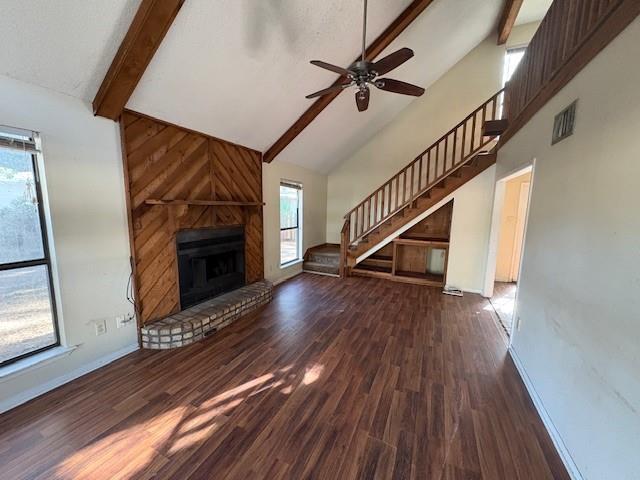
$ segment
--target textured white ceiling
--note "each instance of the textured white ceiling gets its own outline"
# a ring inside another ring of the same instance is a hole
[[[141,0],[1,0],[0,5],[0,74],[34,84],[89,101],[93,98],[128,28]]]
[[[337,76],[309,64],[311,59],[319,59],[345,67],[356,57],[361,40],[362,0],[189,0],[185,4],[147,70],[127,106],[132,109],[231,141],[264,151],[313,103],[305,95],[330,85]],[[503,0],[437,0],[387,49],[387,53],[406,46],[414,49],[417,56],[388,76],[426,87],[443,74],[495,28]],[[356,149],[409,103],[414,98],[374,91],[369,112],[357,114],[352,91],[341,94],[278,158],[325,173]],[[370,0],[369,5],[368,43],[378,36],[408,4],[411,0]]]
[[[189,0],[184,5],[144,75],[128,105],[133,109],[263,151],[297,119],[310,103],[304,96],[327,86],[336,75],[309,64],[310,59],[321,59],[339,65],[349,65],[359,50],[362,24],[362,0]],[[369,41],[377,37],[412,0],[371,0],[369,4]]]
[[[129,102],[128,107],[165,120],[264,151],[313,103],[303,96],[330,85],[337,76],[307,63],[312,59],[319,59],[347,67],[360,49],[362,0],[187,0]],[[93,98],[141,0],[2,0],[0,22],[0,73],[89,101]],[[388,76],[427,87],[449,69],[494,29],[503,0],[436,0],[382,55],[406,46],[414,49],[417,56]],[[355,110],[352,91],[345,92],[324,111],[278,158],[326,173],[359,147],[411,102],[414,98],[377,91],[372,92],[371,109],[361,115]],[[368,45],[412,0],[369,0]],[[528,2],[538,3],[545,0],[525,0],[525,9]]]
[[[524,1],[516,20],[516,25],[526,24],[532,22],[542,20],[553,2],[553,0],[524,0]]]

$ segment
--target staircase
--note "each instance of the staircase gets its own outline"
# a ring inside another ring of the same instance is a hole
[[[406,166],[369,195],[346,214],[341,236],[339,271],[341,276],[349,275],[350,269],[373,253],[382,242],[392,237],[403,227],[496,162],[495,147],[497,143],[497,136],[484,136],[483,129],[485,122],[500,120],[504,91],[500,90],[424,151]]]

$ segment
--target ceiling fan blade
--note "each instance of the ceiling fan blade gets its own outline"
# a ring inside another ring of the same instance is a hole
[[[414,52],[408,48],[403,48],[393,53],[392,53],[373,64],[372,69],[379,75],[384,75],[407,61],[414,56]]]
[[[366,111],[368,109],[370,97],[370,90],[366,85],[363,90],[356,91],[355,96],[357,107],[360,112]]]
[[[336,85],[330,87],[308,95],[305,98],[310,99],[322,96],[331,93],[340,91],[350,86],[351,86],[351,82],[346,84],[342,84]]]
[[[424,88],[400,81],[388,78],[384,78],[375,81],[375,86],[379,89],[395,93],[404,94],[404,95],[421,96],[425,92]]]
[[[316,60],[311,60],[310,63],[321,68],[323,68],[342,75],[347,76],[351,75],[350,71],[344,68],[327,63],[322,61]]]

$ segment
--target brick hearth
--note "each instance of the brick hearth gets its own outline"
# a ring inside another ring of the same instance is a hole
[[[271,301],[273,287],[271,283],[266,281],[261,281],[227,293],[145,326],[141,330],[143,348],[154,349],[170,349],[185,346],[200,340],[204,337],[227,326],[234,321],[250,312]]]

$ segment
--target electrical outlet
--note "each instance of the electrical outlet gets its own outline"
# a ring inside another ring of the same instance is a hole
[[[102,320],[94,322],[95,332],[96,336],[99,336],[107,333],[106,323],[105,320]]]

